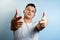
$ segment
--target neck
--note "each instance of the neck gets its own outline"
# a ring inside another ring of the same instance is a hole
[[[24,22],[27,23],[31,23],[32,21],[32,19],[30,19],[24,18]]]

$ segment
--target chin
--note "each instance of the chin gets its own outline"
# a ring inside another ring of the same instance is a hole
[[[31,18],[33,17],[29,16],[26,18],[33,19]]]

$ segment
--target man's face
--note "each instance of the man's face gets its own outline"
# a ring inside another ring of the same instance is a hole
[[[29,7],[25,8],[24,13],[24,17],[29,18],[27,19],[32,19],[35,15],[35,8],[31,6],[27,6]]]

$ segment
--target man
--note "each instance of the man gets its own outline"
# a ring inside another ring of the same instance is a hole
[[[26,7],[24,11],[23,10],[24,16],[23,20],[21,16],[18,16],[18,10],[16,10],[16,13],[14,17],[11,21],[11,30],[13,31],[14,35],[14,40],[39,40],[39,34],[38,36],[39,31],[41,31],[44,27],[45,29],[45,27],[48,23],[47,19],[46,18],[46,13],[44,12],[41,20],[37,22],[32,22],[32,20],[34,17],[36,12],[36,8],[34,4],[30,3],[26,6]]]

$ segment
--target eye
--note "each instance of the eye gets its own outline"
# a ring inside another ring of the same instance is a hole
[[[30,11],[30,9],[25,9],[28,11]]]
[[[34,12],[33,10],[32,12]]]
[[[33,13],[36,13],[34,12],[36,11],[32,10]]]

